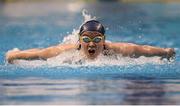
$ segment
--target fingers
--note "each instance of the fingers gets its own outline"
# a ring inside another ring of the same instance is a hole
[[[10,52],[7,52],[6,55],[6,60],[7,62],[12,64],[13,62],[12,56],[11,56]]]
[[[6,53],[6,61],[11,64],[13,64],[13,60],[15,59],[15,55],[21,50],[14,48],[16,49],[11,50]]]
[[[166,49],[167,55],[167,59],[170,60],[175,58],[175,54],[176,54],[174,49],[172,48],[168,48]]]

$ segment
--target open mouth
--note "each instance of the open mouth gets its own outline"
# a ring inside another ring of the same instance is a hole
[[[94,49],[90,49],[89,48],[88,53],[91,55],[95,54],[95,50]]]

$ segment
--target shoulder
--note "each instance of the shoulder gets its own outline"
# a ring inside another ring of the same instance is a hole
[[[131,54],[133,54],[136,49],[138,46],[138,45],[131,43],[122,43],[124,42],[120,43],[122,42],[118,42],[116,43],[106,43],[106,48],[107,46],[108,50],[114,51],[116,53],[120,53],[125,56]]]
[[[118,42],[112,43],[114,42],[106,42],[105,45],[107,48],[111,49],[125,47],[134,47],[138,45],[132,43]]]

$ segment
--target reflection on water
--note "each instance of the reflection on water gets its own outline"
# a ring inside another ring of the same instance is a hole
[[[92,104],[90,105],[97,104],[179,104],[178,97],[179,99],[179,95],[175,95],[180,93],[180,85],[177,85],[177,83],[180,83],[180,80],[160,80],[150,79],[146,80],[120,79],[117,78],[109,80],[97,79],[67,79],[69,80],[48,79],[26,78],[28,79],[6,80],[2,80],[0,90],[3,94],[1,96],[1,104]]]
[[[130,91],[131,92],[130,94],[125,96],[124,99],[124,104],[174,104],[174,103],[171,99],[166,96],[166,88],[164,84],[161,84],[155,81],[151,80],[147,80],[143,81],[142,79],[142,81],[134,80],[135,81],[130,81],[131,84],[127,84],[126,89]]]

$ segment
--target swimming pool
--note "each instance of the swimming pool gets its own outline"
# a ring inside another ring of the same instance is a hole
[[[0,52],[0,104],[91,104],[89,105],[98,104],[180,104],[180,69],[180,49],[179,51],[180,43],[180,10],[180,4],[173,4],[150,3],[130,4],[115,2],[90,2],[86,3],[82,2],[34,2],[1,3],[0,6]],[[64,37],[71,35],[73,28],[77,30],[83,21],[82,10],[86,9],[91,15],[97,17],[106,27],[107,31],[107,40],[114,42],[118,41],[129,42],[140,44],[146,44],[155,46],[176,48],[176,58],[174,62],[160,61],[156,58],[146,58],[142,57],[138,59],[121,58],[120,60],[101,60],[81,65],[64,64],[58,63],[58,59],[52,59],[47,62],[37,61],[30,61],[32,62],[23,61],[15,65],[6,64],[4,56],[7,51],[14,48],[25,49],[38,47],[39,48],[47,47],[53,45],[63,42]]]

